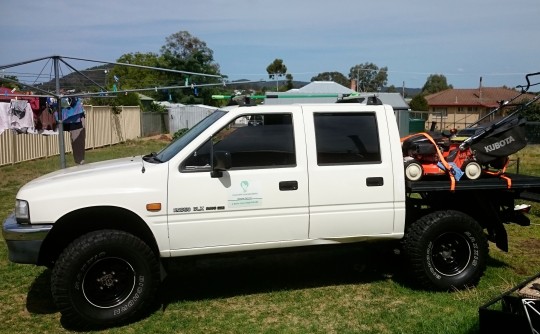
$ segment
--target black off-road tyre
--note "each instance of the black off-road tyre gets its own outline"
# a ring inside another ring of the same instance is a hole
[[[108,326],[121,324],[133,320],[152,302],[159,284],[160,274],[160,269],[157,255],[140,239],[128,233],[115,230],[100,230],[83,235],[71,243],[60,255],[53,269],[51,277],[51,290],[55,303],[60,310],[66,323],[75,326]]]
[[[488,242],[481,226],[471,217],[461,212],[449,210],[435,212],[427,215],[414,222],[408,229],[403,240],[403,248],[411,270],[412,278],[423,288],[448,291],[469,288],[477,285],[485,270],[488,253]]]

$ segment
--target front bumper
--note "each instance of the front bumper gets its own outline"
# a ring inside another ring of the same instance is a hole
[[[6,241],[8,248],[8,257],[11,262],[27,264],[38,264],[39,254],[43,241],[51,229],[53,225],[28,225],[18,224],[13,213],[4,221],[2,231],[3,236]]]

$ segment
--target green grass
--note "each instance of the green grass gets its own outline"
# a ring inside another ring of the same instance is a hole
[[[282,255],[270,254],[181,263],[165,281],[157,297],[162,306],[143,319],[126,326],[104,330],[99,333],[451,333],[479,333],[478,308],[489,300],[537,273],[540,267],[540,205],[532,202],[531,227],[507,225],[510,252],[505,254],[490,243],[490,256],[487,272],[477,288],[450,293],[430,292],[414,289],[406,277],[401,258],[393,253],[387,244],[365,244],[358,248],[318,248]],[[66,333],[71,331],[63,327],[60,314],[53,304],[49,290],[50,271],[41,267],[13,264],[7,260],[7,249],[4,242],[0,242],[0,333]],[[59,168],[59,159],[55,157],[0,168],[0,216],[2,220],[12,212],[17,189],[31,179]],[[157,151],[166,144],[161,141],[133,141],[122,144],[86,152],[86,161],[90,162]],[[540,147],[530,146],[519,153],[521,172],[540,175]],[[69,154],[65,159],[72,165],[72,158]]]

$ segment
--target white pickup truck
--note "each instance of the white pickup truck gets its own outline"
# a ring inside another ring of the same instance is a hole
[[[3,232],[12,262],[42,265],[52,268],[51,285],[53,298],[68,321],[105,325],[131,320],[151,302],[171,258],[207,254],[360,242],[368,240],[401,239],[402,251],[416,280],[425,287],[446,290],[475,286],[485,271],[489,239],[507,251],[507,238],[503,223],[514,222],[527,226],[528,218],[514,208],[514,198],[540,186],[539,178],[515,176],[510,190],[506,181],[496,177],[461,181],[453,191],[447,179],[405,181],[401,144],[394,112],[390,106],[352,103],[228,107],[217,110],[158,153],[84,165],[60,170],[31,181],[19,190],[14,214],[4,221]]]

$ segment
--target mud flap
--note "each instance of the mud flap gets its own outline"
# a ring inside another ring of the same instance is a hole
[[[501,222],[497,222],[488,228],[489,236],[488,235],[488,240],[494,242],[499,249],[505,252],[508,252],[508,236],[504,226]]]

